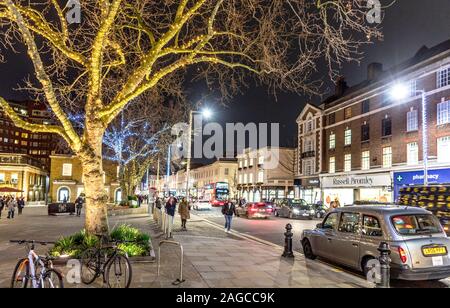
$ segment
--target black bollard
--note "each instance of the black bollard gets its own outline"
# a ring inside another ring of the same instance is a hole
[[[292,239],[293,235],[292,230],[292,226],[291,224],[287,224],[286,227],[286,232],[284,233],[285,237],[285,244],[284,251],[282,255],[282,257],[290,258],[294,258],[292,243]]]
[[[391,251],[389,247],[389,244],[385,242],[381,242],[379,247],[378,250],[380,253],[380,255],[378,259],[380,263],[380,271],[381,279],[380,283],[377,283],[377,288],[390,288],[390,264],[391,260],[390,257]]]

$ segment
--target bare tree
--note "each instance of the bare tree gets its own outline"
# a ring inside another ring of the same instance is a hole
[[[297,0],[276,1],[264,0],[82,0],[82,24],[69,25],[65,18],[66,11],[57,0],[43,0],[39,3],[23,0],[0,0],[1,53],[6,49],[19,50],[16,45],[23,44],[33,65],[34,73],[23,88],[48,103],[58,121],[51,125],[39,125],[26,122],[1,98],[0,105],[19,127],[35,132],[49,132],[58,134],[67,141],[73,151],[82,162],[86,197],[86,230],[93,234],[104,234],[108,231],[106,195],[102,178],[102,141],[105,130],[131,101],[147,91],[158,93],[173,93],[170,85],[178,82],[183,83],[184,76],[204,78],[212,89],[220,89],[226,98],[245,85],[249,74],[273,90],[289,90],[308,93],[317,93],[320,83],[311,79],[321,58],[328,63],[330,75],[334,76],[339,65],[346,61],[359,59],[358,46],[380,36],[379,30],[366,23],[366,0],[331,0],[327,1]],[[84,115],[84,130],[78,134],[67,113],[82,110]]]

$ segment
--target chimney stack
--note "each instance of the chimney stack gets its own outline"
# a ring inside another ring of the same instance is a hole
[[[346,89],[348,89],[347,82],[345,81],[345,77],[341,76],[337,79],[337,80],[335,88],[335,95],[339,97],[343,95]]]
[[[367,79],[370,81],[372,81],[376,79],[380,76],[383,71],[383,65],[380,63],[373,62],[375,63],[369,63],[367,70]]]

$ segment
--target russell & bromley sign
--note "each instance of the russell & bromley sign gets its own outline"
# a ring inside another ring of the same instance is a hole
[[[344,176],[324,177],[322,179],[322,188],[339,187],[368,187],[387,186],[391,186],[391,179],[390,174],[378,174],[376,175],[348,175]]]

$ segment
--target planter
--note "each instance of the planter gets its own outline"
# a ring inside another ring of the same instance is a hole
[[[112,210],[109,210],[108,213],[109,216],[116,216],[131,215],[148,214],[148,207],[132,208],[119,207]]]
[[[156,258],[151,256],[138,256],[134,257],[129,257],[130,262],[133,263],[154,263],[156,262]],[[82,261],[79,259],[75,259],[68,257],[61,257],[57,258],[52,261],[54,266],[61,267],[66,267],[69,260],[78,260],[76,261],[80,262]]]

